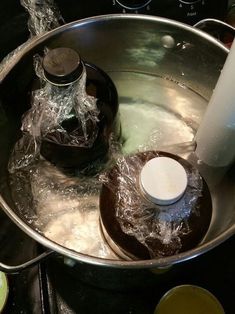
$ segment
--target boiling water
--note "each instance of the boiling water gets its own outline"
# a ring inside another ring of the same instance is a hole
[[[99,227],[99,194],[101,186],[98,174],[92,177],[88,177],[78,173],[76,177],[69,175],[42,159],[37,163],[26,169],[18,171],[10,177],[12,196],[19,210],[27,222],[48,238],[61,245],[79,252],[103,258],[117,258],[110,250],[102,238]],[[113,149],[117,145],[112,145],[112,158],[122,155],[150,149],[163,150],[177,154],[187,158],[193,150],[193,140],[196,130],[208,102],[185,86],[171,80],[141,73],[125,72],[110,72],[109,74],[115,83],[119,94],[121,123],[122,127],[122,144],[120,150]]]

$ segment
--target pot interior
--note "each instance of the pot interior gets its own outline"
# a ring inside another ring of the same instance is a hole
[[[27,225],[27,231],[31,236],[54,249],[67,255],[71,250],[74,258],[80,260],[83,252],[86,256],[112,260],[107,262],[112,265],[117,258],[103,241],[99,228],[99,199],[100,185],[94,177],[85,182],[83,189],[79,189],[78,178],[69,176],[48,163],[43,161],[26,176],[22,171],[9,175],[7,168],[9,157],[15,142],[20,135],[21,116],[29,107],[30,86],[34,77],[33,56],[37,53],[42,54],[44,48],[69,47],[79,51],[83,60],[95,64],[107,72],[116,85],[119,96],[123,143],[122,152],[126,154],[148,149],[164,150],[175,153],[196,163],[192,157],[194,136],[202,117],[227,55],[226,49],[212,38],[187,26],[168,20],[150,17],[125,15],[100,17],[72,23],[64,26],[44,36],[21,51],[19,61],[16,57],[5,66],[5,71],[1,78],[0,93],[0,189],[4,209],[24,230]],[[213,215],[211,225],[202,245],[202,251],[221,242],[227,236],[226,232],[233,229],[235,220],[234,209],[235,201],[233,196],[235,188],[232,168],[228,170],[225,176],[225,169],[211,169],[198,164],[199,169],[209,185],[213,203]],[[193,249],[186,258],[195,256]],[[44,241],[45,237],[50,241]],[[183,255],[178,259],[184,259]]]

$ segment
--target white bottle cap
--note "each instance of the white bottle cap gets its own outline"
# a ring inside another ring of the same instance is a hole
[[[142,169],[140,176],[140,185],[146,197],[151,201],[156,204],[161,205],[169,205],[175,202],[181,198],[185,191],[188,183],[187,174],[183,166],[179,162],[174,159],[167,157],[156,157],[147,162]]]

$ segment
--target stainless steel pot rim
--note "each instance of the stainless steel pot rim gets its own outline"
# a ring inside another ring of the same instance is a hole
[[[235,224],[216,238],[191,250],[172,256],[155,259],[145,260],[131,261],[113,260],[105,259],[94,257],[80,253],[64,247],[48,239],[42,235],[35,231],[20,219],[9,207],[0,195],[0,203],[3,208],[5,212],[16,224],[20,228],[27,234],[35,240],[44,246],[64,256],[64,257],[73,259],[79,262],[82,262],[99,266],[111,267],[116,268],[129,268],[133,269],[148,268],[164,268],[176,264],[180,262],[186,261],[198,256],[206,252],[222,243],[229,238],[235,233]]]
[[[0,204],[6,213],[16,224],[20,228],[32,238],[44,246],[68,258],[74,259],[79,262],[108,267],[123,268],[163,268],[168,266],[174,264],[191,259],[208,251],[223,242],[235,233],[235,224],[214,239],[189,251],[172,256],[157,259],[133,261],[124,261],[103,259],[86,255],[63,247],[56,243],[48,239],[33,229],[19,218],[7,204],[0,194]],[[26,54],[33,48],[42,43],[53,35],[57,35],[69,28],[76,28],[76,27],[91,23],[103,22],[120,19],[123,20],[127,19],[136,20],[145,20],[155,22],[159,22],[174,26],[196,34],[202,37],[211,43],[219,47],[227,53],[229,51],[226,47],[211,36],[204,32],[182,23],[164,18],[143,15],[121,14],[108,15],[98,16],[77,21],[67,24],[47,33],[44,35],[27,42],[21,50],[7,63],[5,67],[0,73],[0,84],[8,74],[23,57]]]
[[[68,29],[77,28],[75,27],[93,23],[102,22],[104,23],[111,20],[134,20],[155,21],[163,23],[187,30],[196,34],[216,45],[228,53],[229,49],[227,48],[220,42],[210,35],[203,31],[183,23],[173,20],[165,18],[148,15],[138,14],[111,14],[107,15],[102,15],[83,19],[66,24],[55,29],[41,36],[37,37],[37,36],[23,44],[25,46],[14,56],[14,60],[11,59],[11,62],[8,62],[4,68],[0,73],[0,84],[7,75],[22,58],[26,54],[34,47],[42,43],[53,35],[57,35]]]

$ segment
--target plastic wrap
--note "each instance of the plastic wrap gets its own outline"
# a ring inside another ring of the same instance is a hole
[[[188,184],[184,196],[178,201],[171,205],[159,206],[149,201],[144,197],[139,185],[139,178],[140,172],[146,161],[146,157],[149,160],[156,157],[156,152],[146,152],[127,157],[118,158],[116,165],[111,171],[101,175],[99,180],[115,194],[115,214],[122,230],[126,234],[134,237],[148,249],[151,257],[156,257],[175,254],[181,250],[181,237],[191,232],[190,226],[187,222],[191,214],[198,215],[200,214],[196,205],[199,197],[201,196],[203,185],[202,179],[198,171],[193,167],[186,170],[188,178]]]
[[[4,70],[5,66],[9,63],[10,64],[12,59],[16,58],[19,53],[27,46],[31,44],[32,39],[36,36],[42,35],[47,32],[59,26],[64,23],[64,21],[58,9],[53,0],[21,0],[21,5],[27,10],[29,14],[28,27],[31,37],[30,39],[21,45],[11,52],[1,61],[0,66],[0,75]]]
[[[25,169],[20,169],[10,176],[9,180],[14,201],[19,211],[30,225],[36,230],[51,240],[67,248],[69,248],[78,252],[101,258],[116,258],[108,246],[103,240],[99,227],[99,199],[100,183],[95,176],[88,177],[81,174],[75,177],[64,173],[50,163],[41,159],[38,163]]]
[[[21,5],[29,12],[28,28],[30,32],[31,36],[37,36],[49,31],[59,26],[64,23],[63,19],[58,9],[53,0],[21,0]]]
[[[17,142],[15,146],[9,162],[9,171],[13,172],[17,169],[27,166],[40,156],[40,148],[42,140],[45,139],[54,143],[71,146],[80,147],[91,147],[96,139],[98,130],[97,124],[99,112],[96,105],[97,99],[86,94],[86,71],[84,69],[81,79],[66,87],[62,87],[55,86],[47,82],[43,81],[43,77],[40,57],[35,56],[35,70],[42,83],[42,88],[35,90],[32,94],[32,103],[31,107],[22,118],[22,125],[21,129],[23,133],[22,138]],[[63,127],[63,122],[73,117],[76,117],[78,127],[70,132]]]

